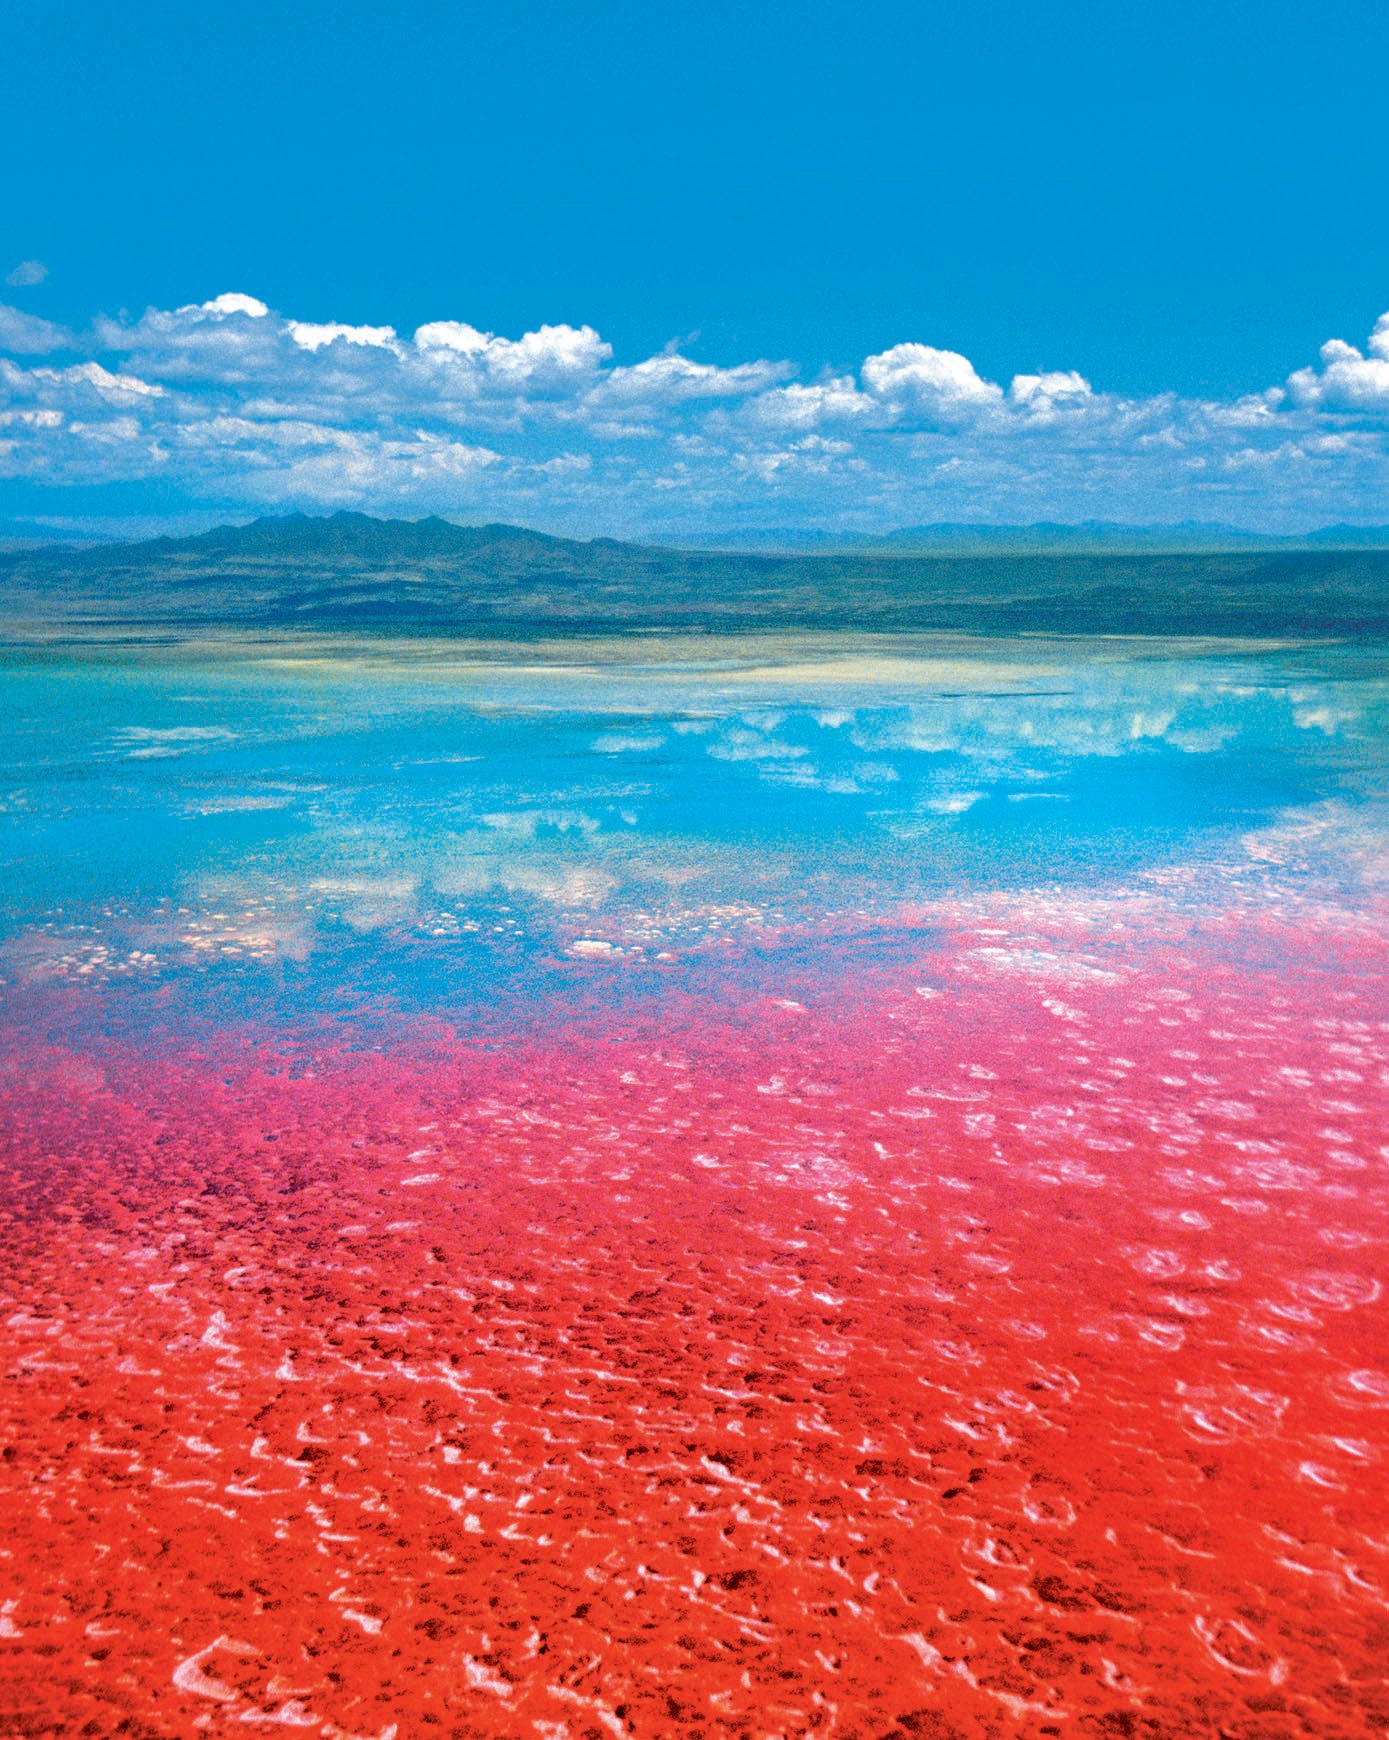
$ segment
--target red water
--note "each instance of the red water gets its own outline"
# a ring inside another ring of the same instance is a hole
[[[193,1047],[33,1046],[9,1058],[0,1212],[3,1223],[0,1697],[5,1734],[427,1736],[1225,1736],[1237,1740],[1384,1735],[1389,1729],[1389,1359],[1381,1285],[1389,1224],[1389,1004],[1384,960],[1369,929],[1245,915],[1192,930],[1172,916],[1120,933],[972,913],[911,967],[876,967],[846,943],[781,995],[668,996],[653,1015],[587,1019],[582,1030],[479,1057],[442,1027],[416,1022],[383,1052],[242,1030]]]

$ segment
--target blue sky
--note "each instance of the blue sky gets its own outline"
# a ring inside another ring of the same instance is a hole
[[[1389,334],[1370,339],[1389,302],[1387,10],[1379,4],[982,5],[633,5],[243,4],[234,11],[52,0],[10,13],[0,30],[0,95],[8,138],[0,189],[0,295],[18,313],[0,318],[0,513],[73,518],[330,506],[513,517],[569,529],[634,531],[756,524],[882,525],[937,519],[1212,518],[1273,527],[1389,518]],[[303,336],[334,324],[392,331],[375,342]],[[192,314],[230,292],[244,304]]]

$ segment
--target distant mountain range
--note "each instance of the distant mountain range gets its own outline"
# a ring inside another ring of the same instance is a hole
[[[1095,520],[1073,523],[1045,521],[1013,526],[979,522],[945,522],[898,528],[880,533],[789,528],[729,529],[701,534],[656,536],[646,541],[654,548],[724,552],[823,554],[853,552],[959,554],[1101,553],[1271,550],[1276,549],[1389,549],[1389,526],[1332,525],[1300,534],[1260,533],[1221,523],[1192,521],[1148,526]],[[384,519],[342,511],[327,518],[299,514],[261,518],[247,525],[227,525],[190,537],[147,539],[141,547],[162,549],[174,544],[209,549],[305,550],[310,544],[321,550],[360,554],[387,541],[398,552],[421,556],[472,546],[476,536],[495,544],[509,540],[545,539],[548,535],[505,524],[470,526],[435,516],[416,521]],[[61,544],[73,548],[116,547],[123,541],[106,535],[65,533],[35,521],[0,521],[0,552],[27,551]],[[599,538],[600,547],[618,541]]]
[[[1340,545],[1333,530],[1299,544],[1271,539],[1251,547],[1107,547],[1112,528],[1025,527],[1029,545],[1006,543],[1023,533],[997,528],[924,528],[858,546],[809,552],[696,549],[555,537],[511,525],[461,526],[437,517],[411,522],[340,512],[326,519],[294,515],[182,537],[78,548],[49,545],[0,553],[0,633],[9,639],[290,630],[493,636],[795,628],[1389,638],[1389,532],[1378,545]],[[1061,540],[1083,530],[1098,540],[1093,548],[1070,548]],[[978,536],[972,550],[947,543],[967,530]],[[913,546],[909,540],[930,535],[942,544]]]
[[[344,510],[329,516],[290,515],[260,517],[249,523],[220,525],[203,532],[130,541],[105,537],[56,534],[34,521],[0,522],[7,554],[77,550],[93,553],[98,561],[158,558],[171,553],[224,554],[236,557],[314,555],[421,557],[474,549],[486,545],[507,544],[533,547],[567,541],[512,525],[467,526],[435,516],[419,520],[387,519]]]
[[[1258,533],[1223,524],[1199,521],[1146,527],[1099,520],[1078,523],[1038,522],[1025,525],[998,525],[980,522],[947,522],[899,528],[880,534],[779,529],[734,530],[697,537],[662,538],[655,541],[669,547],[801,553],[859,550],[887,553],[994,554],[1206,551],[1281,549],[1389,549],[1389,526],[1369,527],[1335,525],[1296,535]]]

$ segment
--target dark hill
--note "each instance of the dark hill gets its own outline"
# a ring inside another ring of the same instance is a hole
[[[766,554],[657,548],[603,538],[581,543],[507,525],[465,527],[437,518],[406,522],[341,512],[325,519],[293,514],[181,538],[79,550],[53,547],[0,554],[0,620],[7,634],[191,632],[214,628],[274,631],[293,627],[474,635],[633,631],[658,628],[719,631],[784,627],[1041,632],[1389,637],[1389,550],[1342,549],[945,554],[875,549],[809,554]]]
[[[95,557],[134,559],[184,554],[284,558],[344,558],[378,562],[473,554],[486,550],[528,551],[537,554],[546,549],[579,550],[584,546],[519,527],[499,523],[476,527],[460,526],[435,515],[418,521],[376,518],[361,513],[342,511],[326,518],[295,514],[278,517],[264,516],[245,526],[223,526],[184,539],[162,538],[132,545],[108,547],[90,553]]]

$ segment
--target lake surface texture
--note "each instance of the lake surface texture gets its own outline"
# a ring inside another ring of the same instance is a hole
[[[1389,1728],[1389,660],[1361,647],[805,634],[491,644],[316,640],[6,651],[0,698],[0,1702],[13,1735],[595,1740],[1360,1739]]]

